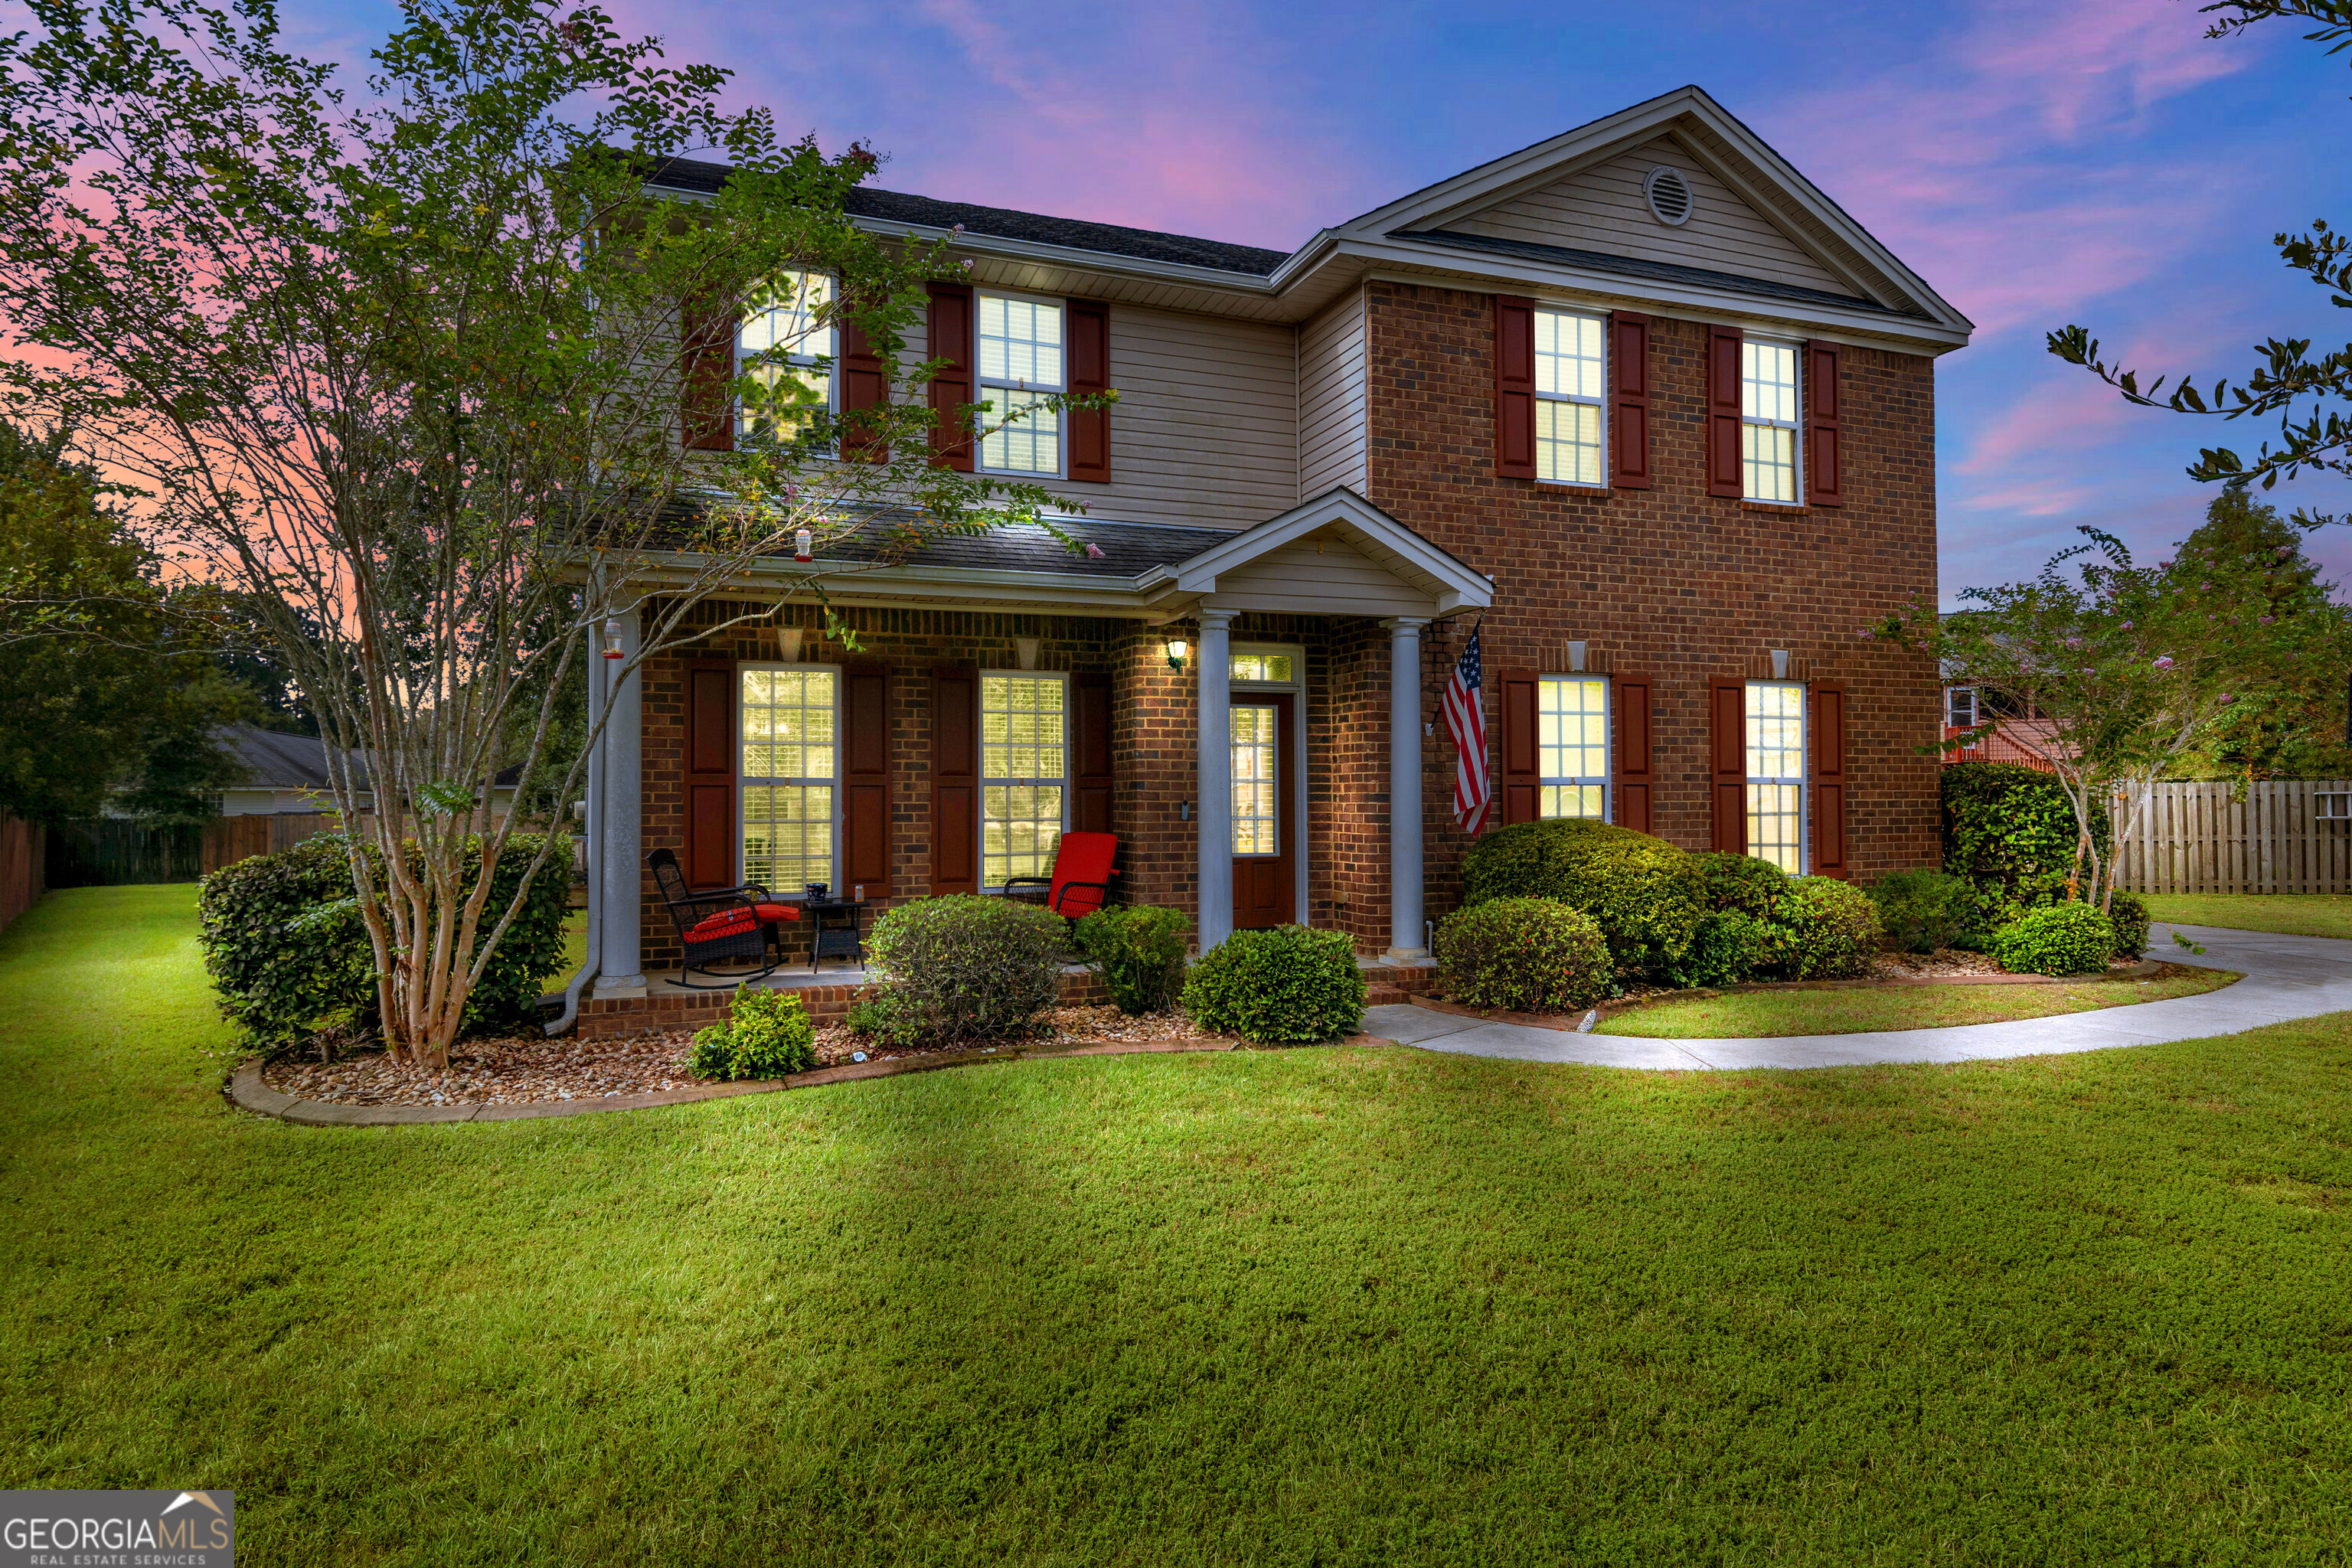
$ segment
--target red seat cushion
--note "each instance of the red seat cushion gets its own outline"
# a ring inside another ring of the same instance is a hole
[[[798,921],[802,917],[799,906],[761,902],[756,907],[758,917],[761,921]]]
[[[705,919],[688,930],[684,940],[696,942],[719,940],[748,931],[754,924],[773,921],[797,921],[801,917],[800,910],[794,906],[763,902],[756,905],[756,914],[739,906],[724,910]]]
[[[1118,842],[1115,834],[1074,832],[1063,834],[1058,843],[1047,907],[1073,920],[1101,910],[1107,899],[1102,886],[1071,889],[1065,899],[1065,888],[1071,882],[1108,885],[1112,877]]]

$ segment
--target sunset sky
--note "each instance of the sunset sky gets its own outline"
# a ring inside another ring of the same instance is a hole
[[[2174,0],[1832,4],[1740,7],[1654,0],[1642,5],[1327,3],[1045,6],[918,0],[787,9],[621,0],[622,26],[667,37],[672,61],[713,60],[735,70],[734,104],[769,106],[785,132],[811,130],[832,150],[862,137],[888,158],[877,181],[886,188],[1285,248],[1391,197],[1685,82],[1698,83],[1778,149],[1978,324],[1975,344],[1940,362],[1942,591],[2026,575],[2086,522],[2159,548],[2190,528],[2210,492],[2181,473],[2201,442],[2255,447],[2257,429],[2136,408],[2042,350],[2045,331],[2079,321],[2141,368],[2241,372],[2267,335],[2352,336],[2352,317],[2279,267],[2268,237],[2324,216],[2352,224],[2352,71],[2281,26],[2231,42],[2207,42],[2195,4]],[[289,31],[314,54],[356,60],[394,19],[388,5],[290,5]],[[2352,508],[2352,487],[2323,479],[2278,491],[2338,511]],[[2352,579],[2352,530],[2338,530],[2315,551],[2339,578]]]

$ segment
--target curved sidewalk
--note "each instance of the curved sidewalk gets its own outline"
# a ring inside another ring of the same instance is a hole
[[[2243,972],[2241,982],[2200,995],[2035,1019],[1901,1031],[1737,1039],[1669,1040],[1569,1033],[1524,1026],[1486,1023],[1406,1005],[1372,1008],[1364,1026],[1370,1033],[1422,1048],[1507,1058],[1658,1070],[1687,1070],[1954,1062],[2096,1050],[2224,1035],[2335,1012],[2352,1011],[2352,941],[2159,923],[2152,932],[2150,954],[2186,963]],[[2169,933],[2175,930],[2207,949],[2201,959],[2172,946]]]

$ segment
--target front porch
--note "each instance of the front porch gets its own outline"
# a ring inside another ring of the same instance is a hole
[[[1346,931],[1391,984],[1425,956],[1426,816],[1444,817],[1423,786],[1452,766],[1434,713],[1428,627],[1491,601],[1493,584],[1345,490],[1242,532],[1070,521],[1091,552],[1075,557],[1040,530],[1002,530],[1013,568],[919,560],[834,578],[830,591],[856,642],[826,640],[810,609],[788,602],[751,626],[724,626],[767,588],[748,581],[741,600],[702,607],[712,635],[684,651],[650,659],[622,688],[592,775],[590,818],[599,976],[583,1011],[583,1030],[642,1027],[719,1008],[674,984],[681,953],[667,907],[643,869],[647,851],[672,847],[696,888],[758,883],[788,899],[814,881],[865,897],[868,921],[915,897],[997,890],[1011,877],[1046,871],[1062,830],[1117,835],[1119,900],[1184,910],[1203,952],[1238,927],[1295,922]],[[784,926],[791,972],[768,977],[828,1012],[845,1007],[863,974],[806,973],[806,934]],[[622,647],[633,652],[638,625],[623,620]]]

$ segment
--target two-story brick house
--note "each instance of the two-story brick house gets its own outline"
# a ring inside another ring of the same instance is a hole
[[[647,667],[617,708],[599,811],[602,997],[619,1006],[678,952],[639,858],[672,846],[697,883],[862,886],[870,901],[990,889],[1042,867],[1066,827],[1117,832],[1126,898],[1194,910],[1204,947],[1234,928],[1294,921],[1349,931],[1363,952],[1417,957],[1429,918],[1451,907],[1465,838],[1451,816],[1454,761],[1437,700],[1472,626],[1480,622],[1499,824],[1550,815],[1600,816],[1693,849],[1745,848],[1797,870],[1863,878],[1936,860],[1939,687],[1934,665],[1858,630],[1936,584],[1934,358],[1968,342],[1970,324],[1760,139],[1693,87],[1545,141],[1319,233],[1292,254],[866,190],[851,208],[877,235],[950,238],[972,281],[934,289],[920,357],[949,361],[935,402],[1117,387],[1117,406],[961,447],[955,460],[1041,483],[1086,510],[1066,526],[1100,552],[1076,557],[1034,529],[955,541],[837,588],[865,646],[848,655],[814,627],[726,637]],[[710,190],[725,170],[680,162],[658,176],[668,188]],[[725,411],[688,412],[688,440],[727,441]],[[862,373],[853,348],[828,395],[854,397]]]

